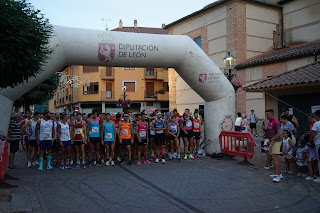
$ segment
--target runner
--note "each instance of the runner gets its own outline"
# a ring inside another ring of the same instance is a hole
[[[23,133],[23,129],[22,127],[32,119],[32,115],[31,111],[27,110],[26,113],[26,118],[20,122],[21,132],[23,136],[23,143],[22,145],[24,150],[26,150],[26,156],[28,160],[27,152],[28,154],[28,147],[29,139],[29,135],[27,135],[24,131]]]
[[[156,160],[156,156],[154,152],[155,148],[155,132],[156,131],[152,130],[152,124],[155,118],[154,119],[155,115],[153,112],[150,116],[148,124],[149,124],[149,130],[150,134],[148,134],[149,136],[149,149],[150,157],[149,159],[151,162],[154,157]]]
[[[97,111],[93,110],[92,113],[92,117],[88,122],[88,127],[87,132],[89,133],[88,136],[89,149],[88,158],[88,166],[91,167],[91,163],[92,157],[91,159],[91,154],[93,147],[93,143],[95,146],[95,156],[94,165],[99,166],[101,166],[99,159],[100,141],[100,131],[101,127],[99,118],[96,116],[98,115]]]
[[[121,154],[121,146],[119,140],[118,130],[119,126],[118,128],[120,121],[121,123],[121,115],[122,114],[118,113],[116,114],[116,118],[111,121],[113,121],[115,125],[116,134],[115,151],[115,155],[116,153],[118,163],[123,163],[120,158]]]
[[[180,133],[179,123],[175,121],[177,120],[176,119],[175,115],[172,115],[169,124],[168,122],[167,132],[169,136],[170,142],[170,147],[169,160],[173,160],[174,158],[174,154],[175,148],[177,151],[177,158],[179,162],[181,162],[180,155],[180,141],[178,137]]]
[[[149,141],[148,134],[148,130],[147,132],[148,127],[148,123],[146,121],[146,116],[144,112],[142,112],[141,115],[141,120],[137,122],[136,127],[136,133],[138,141],[138,160],[137,165],[141,165],[141,152],[145,153],[144,154],[145,159],[144,163],[146,164],[150,164],[147,154],[147,146]]]
[[[189,109],[186,109],[184,114],[183,118],[180,119],[180,125],[182,125],[182,128],[180,127],[181,131],[182,130],[182,134],[184,145],[184,160],[187,160],[188,156],[187,153],[188,147],[188,143],[189,141],[190,153],[189,158],[192,159],[194,159],[193,154],[193,138],[192,123],[192,119],[189,114]]]
[[[200,132],[200,128],[202,124],[202,119],[199,113],[198,109],[195,109],[192,122],[193,138],[193,147],[196,146],[196,156],[198,157],[202,157],[198,154],[199,150],[200,138],[201,134]]]
[[[161,119],[161,113],[159,112],[157,113],[157,117],[152,123],[152,130],[156,131],[155,132],[155,150],[156,156],[155,163],[159,163],[159,159],[161,158],[162,159],[162,163],[165,164],[164,153],[165,137],[164,130],[166,130],[166,126],[164,120]]]
[[[129,121],[129,116],[126,112],[124,115],[124,121],[123,121],[119,124],[119,128],[118,132],[119,136],[119,141],[122,146],[123,150],[122,162],[124,162],[124,152],[126,148],[128,152],[129,161],[129,165],[132,166],[131,155],[131,145],[133,142],[133,129],[132,125]]]
[[[134,163],[135,160],[136,155],[137,157],[138,145],[138,138],[136,132],[136,123],[141,120],[141,115],[139,113],[135,113],[137,114],[134,114],[134,120],[132,122],[134,134],[134,142],[131,147],[132,153],[132,159]]]
[[[109,113],[107,113],[106,116],[106,120],[103,122],[101,134],[101,143],[105,145],[104,146],[106,150],[106,161],[105,165],[108,166],[110,165],[115,166],[114,160],[114,156],[115,140],[115,132],[116,130],[114,122],[110,120],[111,117]]]
[[[38,171],[43,171],[43,158],[45,150],[47,151],[47,169],[52,170],[54,168],[50,165],[52,156],[52,145],[53,139],[55,135],[54,126],[54,121],[50,120],[50,114],[48,110],[43,113],[44,117],[43,120],[39,120],[37,123],[35,131],[36,140],[39,147],[40,145],[40,154],[39,161],[40,165],[39,166]]]
[[[101,165],[105,164],[104,155],[105,157],[105,147],[102,143],[100,146],[100,152],[99,150],[100,155],[100,159],[99,159],[101,163]],[[106,113],[101,113],[99,116],[101,127],[99,128],[102,128],[103,124],[106,119]],[[101,133],[103,133],[102,129],[100,132]],[[103,141],[103,138],[101,138],[101,141]]]
[[[71,144],[73,144],[73,139],[71,139],[72,132],[72,128],[71,127],[67,121],[68,117],[65,113],[61,117],[61,121],[58,126],[57,129],[57,138],[60,143],[61,151],[61,164],[59,168],[63,170],[64,168],[71,169],[70,165],[71,155]],[[66,163],[66,167],[65,165]]]
[[[39,164],[38,159],[38,146],[36,141],[35,132],[36,125],[38,121],[39,117],[39,113],[35,112],[32,119],[27,122],[22,126],[22,130],[27,137],[28,137],[27,150],[26,154],[28,162],[27,166],[30,168],[32,167],[31,161],[32,159],[32,154],[33,152],[34,164],[34,165],[38,165]]]
[[[73,124],[74,139],[74,143],[76,148],[76,161],[77,159],[76,167],[77,169],[80,165],[80,153],[82,157],[82,167],[85,168],[86,168],[85,159],[85,145],[87,144],[86,139],[86,123],[85,121],[81,119],[81,113],[77,113],[76,119]],[[81,150],[81,154],[80,152]]]
[[[53,144],[52,151],[54,155],[53,161],[55,166],[57,167],[58,165],[58,160],[60,147],[60,143],[57,139],[57,127],[60,122],[60,114],[56,113],[54,119],[54,126],[55,134],[53,140]]]

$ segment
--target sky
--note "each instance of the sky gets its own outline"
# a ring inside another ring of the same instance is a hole
[[[154,27],[161,28],[163,24],[168,24],[194,12],[217,0],[213,0],[141,0],[28,0],[34,7],[42,12],[51,24],[72,27],[103,30],[106,29],[106,25],[110,31],[111,30],[118,27],[120,18],[122,21],[124,27],[132,27],[135,18],[138,22],[138,27]]]

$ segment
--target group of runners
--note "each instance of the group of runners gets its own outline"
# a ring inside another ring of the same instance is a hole
[[[184,160],[191,159],[195,160],[195,156],[200,157],[199,153],[199,145],[201,136],[201,127],[203,120],[197,108],[192,115],[189,109],[186,109],[182,117],[178,114],[177,110],[164,114],[157,110],[149,114],[144,112],[132,114],[126,113],[119,113],[115,114],[105,113],[100,114],[96,111],[92,111],[92,114],[83,114],[79,113],[72,115],[52,113],[46,110],[43,114],[27,112],[25,119],[20,122],[21,130],[26,147],[27,167],[38,166],[39,171],[44,170],[44,157],[46,157],[46,169],[53,169],[52,165],[56,165],[60,169],[71,168],[72,166],[85,168],[93,165],[97,166],[123,164],[127,156],[129,166],[132,166],[135,161],[138,166],[142,164],[142,156],[144,160],[144,164],[149,164],[153,159],[155,163],[166,163],[165,154],[167,154],[169,160],[176,160],[181,162],[180,146],[180,142],[183,141],[184,147]]]

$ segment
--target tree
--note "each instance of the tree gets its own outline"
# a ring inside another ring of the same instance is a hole
[[[0,0],[0,81],[0,88],[4,88],[8,86],[14,86],[35,75],[40,72],[43,65],[51,52],[51,50],[48,44],[52,33],[52,27],[40,11],[33,8],[30,3],[26,3],[25,0],[20,0],[16,1],[12,0]]]
[[[39,85],[28,92],[26,93],[14,102],[14,106],[18,107],[23,106],[27,109],[29,109],[29,106],[35,104],[41,104],[52,99],[55,93],[59,83],[59,75],[57,74],[53,74],[53,75]]]

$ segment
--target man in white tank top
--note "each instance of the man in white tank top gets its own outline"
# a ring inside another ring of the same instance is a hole
[[[47,169],[51,170],[54,168],[49,164],[51,163],[52,153],[52,147],[53,139],[55,135],[54,126],[54,121],[50,119],[50,114],[48,110],[47,110],[43,113],[44,117],[43,120],[39,120],[37,123],[35,131],[36,139],[37,143],[40,147],[40,153],[39,162],[40,164],[38,170],[41,171],[43,170],[43,158],[45,150],[47,150],[47,155],[48,153],[47,160]]]

